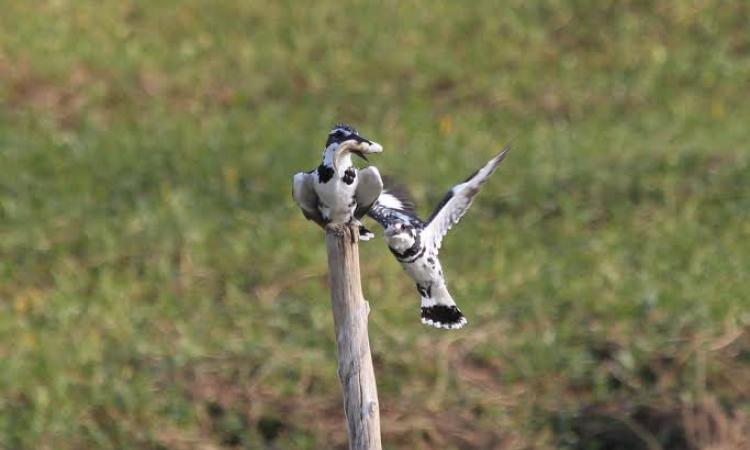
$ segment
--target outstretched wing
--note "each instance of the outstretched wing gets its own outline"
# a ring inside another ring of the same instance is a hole
[[[318,197],[314,190],[314,186],[315,180],[314,171],[308,172],[300,172],[294,175],[293,180],[293,189],[292,193],[295,201],[301,209],[306,218],[315,222],[319,225],[324,228],[326,223],[318,208]]]
[[[480,188],[503,160],[510,149],[510,144],[507,144],[500,153],[493,158],[483,167],[473,174],[463,182],[455,186],[448,192],[429,217],[423,234],[428,242],[433,242],[437,249],[439,249],[443,238],[450,228],[459,221],[471,205]]]
[[[377,201],[366,214],[376,221],[384,228],[396,222],[409,223],[413,225],[422,225],[415,212],[415,204],[406,188],[394,182],[392,178],[384,176],[383,181],[384,187]]]
[[[383,187],[383,182],[377,167],[370,166],[358,172],[358,181],[356,190],[354,195],[356,203],[355,218],[359,219],[363,217],[376,201],[381,194]]]

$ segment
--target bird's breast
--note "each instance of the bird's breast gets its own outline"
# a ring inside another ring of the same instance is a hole
[[[354,194],[357,186],[356,177],[348,184],[344,182],[343,177],[334,176],[327,182],[317,182],[314,188],[319,199],[320,204],[319,209],[321,213],[326,219],[336,223],[345,222],[349,221],[356,206],[354,199]]]

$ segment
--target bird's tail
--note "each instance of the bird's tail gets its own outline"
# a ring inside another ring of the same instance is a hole
[[[417,288],[420,293],[421,299],[421,322],[426,325],[444,329],[458,329],[464,327],[468,322],[466,318],[457,306],[444,286],[433,293],[418,285]]]

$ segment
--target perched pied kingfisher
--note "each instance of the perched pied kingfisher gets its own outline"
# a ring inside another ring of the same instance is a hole
[[[353,165],[351,155],[354,154],[366,160],[366,154],[382,152],[382,146],[359,135],[355,128],[345,124],[336,124],[328,135],[321,164],[314,170],[296,173],[293,178],[293,197],[307,219],[312,220],[322,227],[329,223],[346,223],[353,222],[359,224],[360,238],[367,241],[374,235],[364,228],[359,222],[381,193],[383,184],[378,169],[372,165],[360,171]]]
[[[448,291],[439,259],[438,254],[443,238],[448,231],[465,214],[481,187],[502,161],[510,148],[509,144],[484,166],[461,183],[453,187],[444,197],[426,221],[422,221],[415,213],[415,206],[403,189],[387,185],[377,201],[367,214],[378,222],[385,229],[384,234],[388,247],[410,277],[415,281],[421,300],[421,322],[438,328],[455,329],[463,327],[467,321]]]

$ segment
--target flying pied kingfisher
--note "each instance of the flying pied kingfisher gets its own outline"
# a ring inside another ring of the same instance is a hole
[[[384,234],[388,247],[407,273],[416,283],[417,290],[421,298],[421,322],[437,328],[454,329],[461,328],[468,322],[448,291],[438,254],[443,238],[450,228],[459,221],[466,212],[482,186],[503,160],[510,149],[510,143],[484,166],[461,183],[454,186],[444,197],[425,222],[415,214],[415,206],[405,191],[397,186],[391,187],[388,182],[381,195],[367,214],[378,222],[384,229]]]
[[[293,178],[293,197],[307,219],[315,222],[323,228],[329,223],[346,223],[353,222],[359,225],[360,239],[367,240],[374,236],[358,222],[381,194],[383,184],[378,169],[372,166],[359,170],[353,165],[351,155],[356,155],[366,160],[366,154],[383,152],[382,146],[359,135],[356,129],[346,124],[335,124],[328,135],[321,163],[316,169],[295,174]]]

